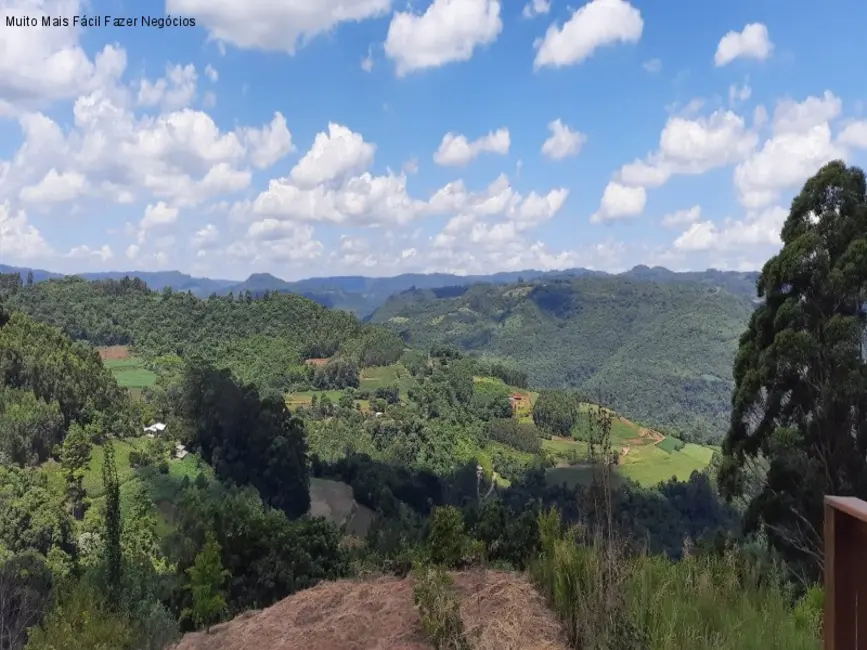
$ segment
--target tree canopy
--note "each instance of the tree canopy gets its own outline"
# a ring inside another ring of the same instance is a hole
[[[746,521],[751,528],[764,527],[773,543],[810,575],[822,567],[822,498],[826,494],[867,496],[867,365],[865,353],[867,326],[867,202],[864,171],[833,161],[808,180],[794,201],[781,233],[782,249],[765,264],[758,283],[758,296],[762,299],[740,341],[734,372],[736,389],[732,400],[731,423],[724,447],[724,462],[720,472],[722,487],[729,496],[745,496],[749,504]]]

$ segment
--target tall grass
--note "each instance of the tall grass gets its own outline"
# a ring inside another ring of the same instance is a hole
[[[797,616],[782,580],[755,569],[737,551],[728,551],[723,556],[687,554],[679,563],[658,556],[626,555],[614,540],[595,534],[588,539],[575,530],[563,532],[558,511],[553,510],[540,516],[542,553],[531,566],[531,574],[562,621],[572,646],[581,650],[706,650],[817,650],[820,646],[819,630],[809,617]]]
[[[731,548],[723,554],[694,554],[685,546],[683,559],[675,562],[665,557],[632,552],[613,530],[611,497],[613,461],[610,414],[601,409],[590,410],[589,419],[591,460],[600,468],[588,492],[598,511],[608,514],[598,529],[591,531],[575,527],[565,531],[556,508],[539,515],[541,554],[530,564],[530,573],[563,624],[570,643],[577,650],[819,650],[820,643],[821,590],[813,590],[795,607],[780,571],[760,567],[743,552]]]

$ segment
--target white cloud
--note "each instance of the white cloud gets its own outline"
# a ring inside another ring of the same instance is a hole
[[[5,261],[24,261],[47,257],[51,255],[53,251],[44,239],[38,229],[29,223],[26,213],[22,210],[13,211],[10,202],[0,203],[0,257]]]
[[[140,222],[140,226],[143,230],[147,230],[170,225],[175,223],[179,213],[178,209],[170,207],[161,201],[154,205],[147,205],[144,212],[144,216]]]
[[[311,188],[321,184],[344,179],[351,174],[368,168],[373,161],[375,146],[365,142],[362,136],[339,124],[329,123],[327,133],[321,132],[316,135],[313,145],[291,171],[291,179],[298,187]]]
[[[120,76],[125,65],[125,59],[119,61],[117,49],[108,46],[91,61],[79,44],[79,30],[72,27],[38,27],[29,28],[4,28],[0,61],[0,115],[20,115],[23,111],[36,110],[56,100],[72,98],[81,93],[87,93]],[[8,16],[19,17],[26,15],[41,21],[42,16],[73,16],[82,14],[82,4],[77,0],[4,0],[0,6],[0,24],[4,25]]]
[[[556,119],[548,124],[548,128],[551,132],[550,136],[543,144],[542,149],[542,153],[549,158],[555,160],[561,160],[567,157],[577,155],[581,150],[587,140],[587,136],[580,132],[573,130],[559,119]]]
[[[845,126],[838,136],[838,142],[845,146],[860,149],[867,149],[867,121],[862,120],[851,122]]]
[[[73,104],[72,125],[65,128],[43,114],[23,112],[18,119],[23,135],[23,143],[11,160],[0,166],[0,196],[16,196],[28,204],[46,204],[90,200],[127,204],[148,200],[161,200],[175,207],[192,207],[221,194],[231,194],[249,187],[252,176],[249,166],[264,170],[295,149],[283,115],[276,112],[271,122],[259,128],[241,127],[229,132],[221,131],[207,113],[186,107],[157,115],[135,113],[136,98],[127,86],[109,85],[78,97]],[[123,60],[122,50],[117,59]]]
[[[114,257],[114,253],[108,245],[102,245],[101,247],[94,249],[86,245],[83,245],[74,247],[67,253],[66,257],[71,259],[80,260],[97,260],[104,263]]]
[[[641,64],[644,70],[650,73],[654,74],[659,73],[662,69],[662,64],[661,59],[655,58],[646,61]]]
[[[825,123],[814,126],[803,132],[785,132],[766,141],[761,149],[734,169],[734,181],[741,203],[748,208],[758,208],[777,201],[782,190],[798,186],[805,181],[823,165],[832,160],[845,157],[845,151],[833,143],[829,125]]]
[[[241,136],[248,149],[250,161],[257,169],[267,169],[287,155],[295,151],[291,133],[288,129],[286,121],[282,113],[276,112],[271,122],[260,129],[248,128],[241,129]]]
[[[699,221],[701,217],[701,206],[695,205],[690,208],[673,212],[665,215],[660,223],[667,228],[673,228],[695,223]]]
[[[87,188],[87,182],[85,176],[76,172],[58,173],[55,168],[51,168],[45,176],[38,184],[22,187],[19,197],[24,203],[59,203],[72,201],[83,194]]]
[[[267,190],[259,194],[251,206],[252,214],[300,221],[321,221],[358,227],[389,223],[404,224],[416,219],[421,213],[423,203],[412,199],[406,191],[406,176],[389,174],[384,176],[374,176],[368,172],[351,177],[339,184],[321,185],[310,187],[298,187],[292,178],[271,179]]]
[[[318,35],[328,32],[340,23],[361,21],[383,15],[391,8],[391,0],[317,0],[313,2],[294,0],[275,2],[268,0],[251,0],[241,3],[230,0],[166,0],[166,14],[196,16],[197,24],[207,28],[211,39],[234,45],[240,48],[276,51],[294,54],[299,47]]]
[[[501,155],[507,155],[510,147],[511,142],[509,130],[504,127],[472,141],[468,141],[465,135],[460,135],[449,132],[444,137],[438,149],[433,156],[435,163],[442,166],[453,166],[460,167],[465,166],[481,154],[486,152]]]
[[[187,106],[191,103],[196,94],[198,76],[194,65],[189,64],[185,66],[168,64],[166,68],[166,75],[155,82],[144,79],[140,80],[137,101],[140,106],[160,106],[165,110],[173,110]]]
[[[550,0],[531,0],[525,4],[522,13],[523,17],[529,19],[541,15],[547,14],[550,12],[551,4]]]
[[[196,249],[206,249],[214,246],[218,243],[219,235],[219,229],[213,224],[208,223],[196,232],[191,241],[192,246]]]
[[[578,9],[562,27],[552,24],[548,29],[543,39],[537,42],[538,50],[534,63],[535,68],[550,66],[557,67],[581,63],[592,55],[597,48],[617,43],[635,43],[640,40],[643,30],[643,20],[638,9],[625,0],[592,0]]]
[[[717,110],[709,116],[692,119],[680,116],[672,116],[667,122],[660,136],[659,150],[642,160],[637,160],[623,166],[615,176],[616,181],[630,186],[657,187],[662,185],[674,174],[702,174],[712,169],[735,163],[747,157],[756,146],[758,138],[754,131],[748,129],[744,119],[731,111]]]
[[[371,51],[369,50],[367,55],[361,62],[361,69],[368,73],[372,72],[375,63]]]
[[[801,102],[786,99],[779,102],[774,112],[773,127],[773,136],[734,169],[733,177],[740,201],[747,208],[761,208],[777,201],[782,191],[802,184],[824,164],[834,159],[843,159],[846,155],[845,148],[833,141],[830,122],[840,114],[842,102],[827,90],[821,98],[812,96]]]
[[[787,210],[776,206],[759,212],[751,212],[742,220],[728,219],[720,226],[709,220],[695,223],[675,240],[674,245],[675,250],[692,252],[699,251],[727,251],[747,247],[780,245],[780,231],[788,215]]]
[[[218,71],[212,66],[209,64],[207,64],[204,71],[206,76],[212,83],[216,83],[218,81],[219,77]]]
[[[829,122],[837,118],[842,110],[842,101],[831,92],[826,90],[822,97],[809,96],[802,103],[789,98],[784,99],[778,102],[774,112],[773,127],[775,134],[792,133],[802,133],[812,128]]]
[[[477,47],[488,45],[495,41],[502,29],[499,0],[434,0],[423,14],[416,14],[411,11],[396,12],[392,18],[385,43],[385,54],[396,63],[396,74],[401,77],[413,71],[439,67],[452,62],[469,61]]]
[[[731,84],[729,88],[729,105],[733,107],[748,100],[751,96],[752,90],[747,80],[741,85],[735,84]]]
[[[614,182],[609,182],[604,191],[599,210],[591,216],[591,223],[597,223],[608,221],[614,221],[637,216],[641,214],[646,204],[646,190],[642,187],[630,187]]]
[[[724,66],[739,58],[747,58],[763,60],[771,56],[774,46],[769,37],[767,27],[761,23],[750,23],[745,26],[741,32],[730,31],[721,38],[715,54],[715,65],[719,67]]]

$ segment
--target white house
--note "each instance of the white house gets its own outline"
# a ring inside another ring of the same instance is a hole
[[[159,422],[146,427],[143,428],[146,433],[162,433],[166,428],[166,424]]]

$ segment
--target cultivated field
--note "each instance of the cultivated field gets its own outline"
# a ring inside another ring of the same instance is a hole
[[[156,374],[145,367],[142,360],[131,355],[128,346],[108,346],[96,348],[105,366],[112,372],[119,386],[129,389],[136,399],[140,394],[142,388],[153,386],[156,380]]]
[[[686,444],[674,438],[664,436],[658,432],[638,425],[625,418],[615,415],[612,422],[611,433],[611,446],[619,452],[620,458],[615,474],[633,480],[644,486],[654,486],[673,477],[686,481],[694,470],[702,471],[710,462],[714,449],[696,444]],[[571,485],[588,482],[593,478],[594,468],[587,462],[588,444],[575,439],[543,440],[543,449],[557,462],[557,466],[548,470],[547,477],[551,484],[565,483]],[[590,425],[585,421],[581,421],[574,432],[577,437],[583,437]],[[591,405],[582,406],[582,412],[589,412]]]

